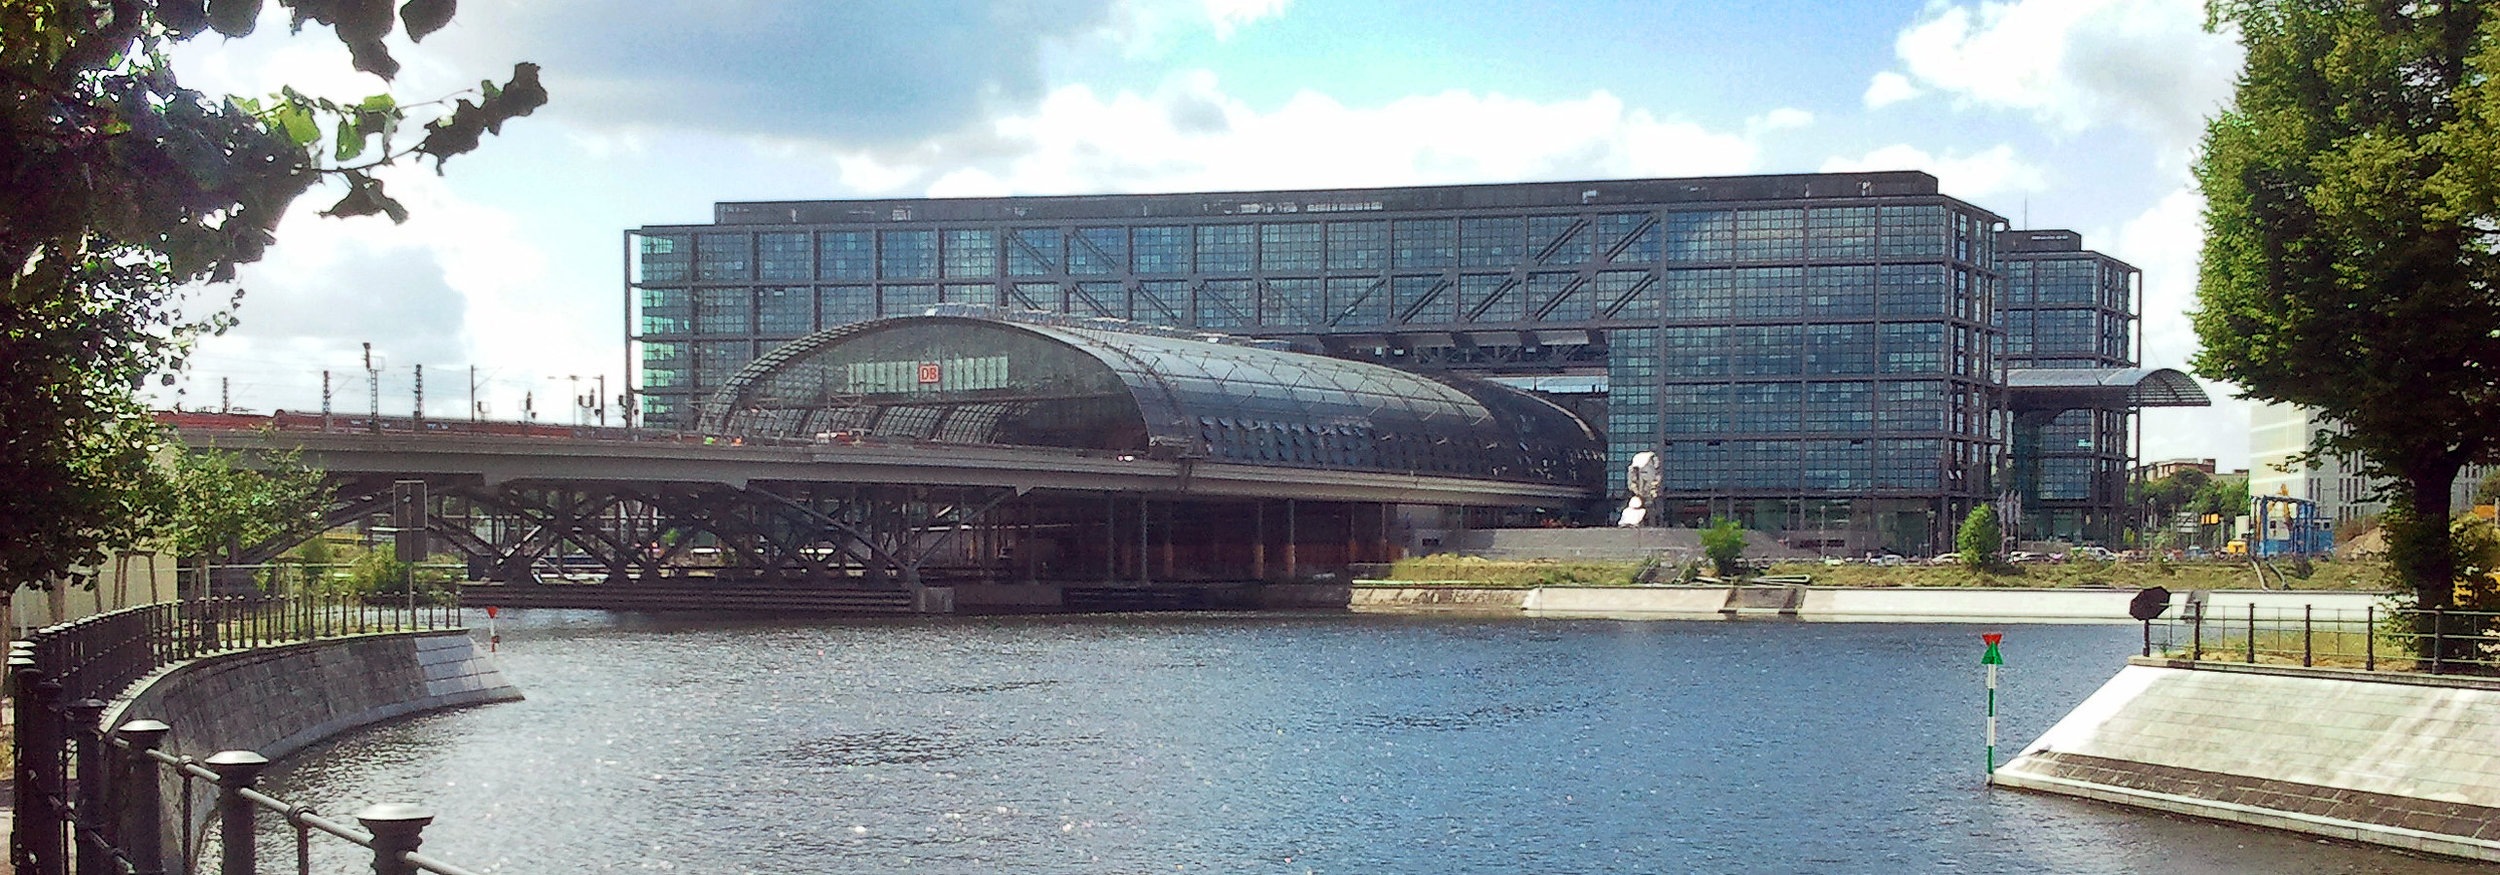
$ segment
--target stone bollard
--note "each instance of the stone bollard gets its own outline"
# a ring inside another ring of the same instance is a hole
[[[375,853],[372,867],[376,875],[415,875],[417,868],[405,859],[406,854],[415,851],[421,845],[423,829],[433,820],[434,814],[420,806],[404,803],[379,803],[367,807],[354,814],[361,826],[373,835],[372,849]]]
[[[106,745],[100,720],[108,703],[89,696],[64,705],[68,732],[75,740],[75,804],[72,838],[79,872],[105,872],[110,865],[113,838],[105,800],[108,787]]]
[[[162,790],[157,764],[149,753],[159,748],[170,731],[168,724],[150,718],[126,722],[116,733],[128,743],[128,750],[115,784],[120,791],[119,808],[122,818],[122,845],[126,858],[133,868],[133,875],[162,875],[165,871],[163,864]]]
[[[203,764],[218,775],[219,795],[220,838],[223,849],[221,875],[256,875],[256,841],[253,804],[241,795],[241,791],[254,786],[260,773],[268,767],[269,761],[257,752],[246,750],[229,750],[212,755]]]

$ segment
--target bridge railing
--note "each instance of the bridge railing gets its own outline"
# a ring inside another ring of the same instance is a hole
[[[48,627],[12,644],[8,662],[15,721],[15,812],[9,852],[14,871],[31,875],[189,872],[207,841],[190,825],[201,822],[195,791],[214,787],[224,874],[255,873],[253,816],[258,809],[279,812],[298,833],[299,871],[304,871],[310,832],[326,832],[375,851],[375,872],[465,875],[462,869],[416,854],[419,832],[432,817],[410,806],[382,805],[357,812],[359,829],[252,789],[266,759],[251,751],[225,751],[203,759],[175,756],[159,749],[172,728],[154,719],[131,720],[109,733],[100,722],[111,700],[151,673],[186,659],[372,633],[461,628],[457,604],[379,605],[351,596],[232,596],[145,605]],[[167,786],[179,787],[179,795],[168,799]]]
[[[2500,613],[2456,610],[2420,610],[2373,607],[2349,609],[2247,605],[2215,606],[2191,600],[2178,613],[2146,623],[2143,654],[2187,661],[2357,669],[2369,671],[2482,674],[2500,673]]]

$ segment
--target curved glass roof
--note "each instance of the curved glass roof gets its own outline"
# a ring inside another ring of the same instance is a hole
[[[1516,390],[1465,379],[1438,380],[1378,365],[1275,349],[1073,324],[1038,324],[956,316],[917,316],[854,324],[819,332],[769,352],[739,372],[703,406],[703,430],[724,434],[786,438],[826,436],[1052,446],[1179,455],[1258,464],[1419,472],[1555,482],[1589,482],[1602,464],[1602,444],[1589,426],[1554,404]]]
[[[2043,407],[2064,403],[2119,401],[2131,407],[2182,407],[2209,406],[2210,400],[2199,384],[2187,374],[2171,368],[2082,369],[2024,368],[2007,370],[2007,384],[2015,407]]]

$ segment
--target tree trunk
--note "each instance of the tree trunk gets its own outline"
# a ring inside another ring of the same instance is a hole
[[[2424,612],[2449,611],[2468,606],[2456,604],[2456,561],[2450,519],[2453,510],[2451,486],[2462,465],[2439,458],[2408,466],[2399,486],[2401,505],[2388,521],[2390,567],[2416,596],[2416,607]],[[2475,633],[2482,626],[2472,618],[2427,614],[2416,617],[2411,626],[2419,636],[2415,652],[2433,667],[2442,672],[2470,670],[2477,651]]]

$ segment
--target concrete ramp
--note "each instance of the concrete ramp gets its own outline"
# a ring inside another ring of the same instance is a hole
[[[2164,660],[2137,659],[1990,778],[1994,784],[2455,856],[2500,861],[2500,727],[2500,681],[2264,666],[2182,667]]]
[[[1723,609],[1724,613],[1734,618],[1755,617],[1796,617],[1805,598],[1806,587],[1799,585],[1749,585],[1730,588]]]

